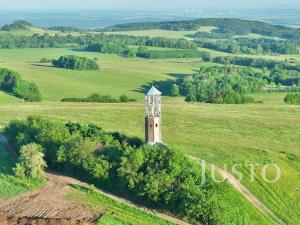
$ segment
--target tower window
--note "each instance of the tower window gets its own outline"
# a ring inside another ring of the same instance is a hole
[[[158,124],[157,124],[154,126],[158,127]]]

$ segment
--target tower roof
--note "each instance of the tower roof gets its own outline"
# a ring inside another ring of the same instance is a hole
[[[147,92],[148,97],[150,95],[161,95],[162,94],[158,89],[153,86],[152,86],[148,93]]]

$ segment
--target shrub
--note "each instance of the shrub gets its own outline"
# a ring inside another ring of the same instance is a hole
[[[52,65],[59,68],[63,68],[77,70],[98,70],[99,68],[98,64],[93,60],[85,57],[82,57],[71,55],[67,56],[61,56],[58,60],[54,60],[52,61]]]
[[[31,102],[37,102],[41,101],[41,95],[38,88],[35,83],[31,82],[28,82],[23,80],[19,80],[16,84],[16,85],[13,89],[13,93],[18,97],[22,98],[26,101]]]
[[[300,105],[300,94],[295,94],[289,93],[289,95],[288,93],[284,99],[284,103],[285,102],[289,104],[295,104]]]
[[[171,96],[175,96],[173,97],[178,96],[179,96],[179,86],[177,84],[173,84],[171,88]]]
[[[179,79],[176,81],[176,85],[179,85],[180,94],[185,96],[187,102],[199,102],[223,104],[239,104],[252,103],[256,101],[253,98],[246,95],[247,93],[255,92],[263,86],[266,82],[264,79],[265,73],[260,73],[252,69],[247,68],[247,69],[231,67],[215,67],[201,67],[197,74],[193,75],[192,78]]]
[[[23,145],[20,150],[19,163],[17,163],[15,168],[14,170],[16,175],[21,178],[30,178],[34,179],[41,178],[45,177],[44,169],[46,168],[46,163],[43,158],[44,157],[43,150],[42,146],[35,143],[30,143],[32,144]]]
[[[123,56],[131,58],[135,58],[136,56],[136,50],[131,48],[126,49],[123,53]]]
[[[53,59],[49,59],[43,58],[38,62],[41,63],[52,63],[53,61]]]
[[[136,102],[136,99],[130,98],[129,97],[125,95],[121,95],[119,98],[119,102],[125,103],[128,102]]]

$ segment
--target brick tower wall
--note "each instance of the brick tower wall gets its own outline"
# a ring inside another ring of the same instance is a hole
[[[160,143],[162,139],[161,136],[161,121],[159,117],[146,117],[145,120],[145,138],[147,143]]]

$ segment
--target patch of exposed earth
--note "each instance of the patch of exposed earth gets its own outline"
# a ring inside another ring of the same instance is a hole
[[[0,225],[51,225],[91,225],[95,224],[102,214],[102,212],[97,212],[84,205],[68,201],[65,197],[71,189],[70,184],[82,184],[71,178],[57,175],[49,174],[49,180],[45,186],[38,190],[20,195],[16,197],[5,200],[0,200]]]

